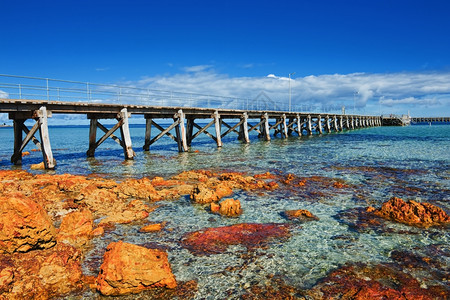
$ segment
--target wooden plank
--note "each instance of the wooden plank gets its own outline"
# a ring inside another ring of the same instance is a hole
[[[161,133],[159,134],[150,141],[150,145],[152,144],[161,138],[162,136],[167,135],[172,138],[175,142],[177,142],[176,138],[171,134],[168,132],[171,130],[177,125],[178,125],[179,120],[177,120],[172,124],[168,127],[169,128],[164,129],[156,123],[153,120],[152,123],[156,127],[161,130]]]
[[[45,169],[54,169],[55,165],[51,148],[50,139],[48,128],[47,114],[47,110],[45,106],[44,106],[39,109],[39,118],[38,120],[39,124],[39,128],[42,146],[42,150],[43,158]]]
[[[25,146],[22,140],[23,138],[22,127],[24,124],[25,120],[23,119],[14,119],[13,123],[14,135],[14,152],[12,156],[11,157],[11,162],[16,165],[21,165],[22,163],[22,151]]]
[[[120,117],[123,121],[121,126],[120,129],[122,140],[118,139],[118,141],[116,140],[123,148],[124,152],[125,159],[134,159],[135,155],[135,153],[132,148],[132,144],[131,137],[129,129],[128,113],[126,108],[123,108],[120,113]],[[112,134],[111,133],[110,137],[114,138]]]
[[[249,137],[248,126],[247,122],[248,118],[247,113],[243,113],[241,120],[242,120],[241,123],[239,133],[239,139],[242,140],[246,143],[250,143]]]
[[[42,147],[40,141],[33,135],[31,138],[31,139],[36,146],[39,150],[40,151],[42,151]],[[27,128],[27,126],[23,124],[22,126],[22,130],[27,134],[31,131]]]
[[[218,147],[222,147],[221,132],[221,121],[220,116],[217,110],[216,110],[213,115],[215,124],[216,139],[217,145]]]
[[[269,117],[267,113],[265,113],[263,117],[264,119],[264,137],[266,141],[270,141],[271,140],[270,135],[269,121]]]
[[[308,135],[312,135],[312,120],[311,115],[308,115],[307,118],[307,131]]]
[[[123,119],[120,119],[117,124],[116,124],[95,143],[87,152],[87,156],[89,157],[93,157],[94,155],[95,150],[112,134],[122,125],[123,121]]]
[[[143,150],[145,151],[149,151],[151,135],[151,131],[152,119],[150,118],[146,118],[146,126],[144,142]]]
[[[186,121],[187,123],[186,128],[186,132],[187,144],[189,148],[193,139],[193,130],[194,126],[193,124],[195,119],[191,118],[187,118]]]
[[[94,118],[90,119],[89,141],[89,147],[87,152],[87,156],[89,157],[93,157],[95,152],[95,148],[97,137],[97,126],[98,122],[97,119],[92,119]]]
[[[197,133],[193,135],[192,138],[193,139],[197,137],[201,134],[203,133],[210,137],[215,141],[217,142],[217,139],[213,135],[206,131],[208,128],[214,124],[215,120],[214,119],[204,127],[203,128],[199,125],[193,122],[193,126],[194,126],[200,130],[196,132]]]
[[[229,128],[230,129],[226,131],[226,132],[221,135],[221,138],[225,137],[228,133],[232,132],[232,131],[238,134],[239,136],[239,132],[235,130],[236,128],[242,124],[243,120],[242,120],[235,125],[233,126],[231,126],[222,120],[222,122],[225,126]]]
[[[317,128],[319,132],[319,134],[323,134],[321,115],[318,115],[317,120]]]
[[[177,114],[173,117],[178,119],[178,124],[176,127],[177,142],[179,150],[179,152],[187,152],[188,150],[186,138],[185,121],[185,119],[184,114],[182,110],[179,110]]]

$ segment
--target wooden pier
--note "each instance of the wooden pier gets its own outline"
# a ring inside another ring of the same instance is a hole
[[[335,132],[382,125],[382,117],[376,116],[325,114],[258,110],[243,110],[179,107],[172,107],[133,105],[100,104],[80,102],[67,102],[53,101],[0,99],[0,113],[8,113],[14,124],[14,152],[11,158],[12,163],[18,165],[22,164],[22,151],[31,140],[42,150],[45,169],[51,169],[55,167],[48,128],[48,119],[54,114],[85,114],[90,121],[89,143],[87,149],[87,156],[94,157],[96,149],[107,139],[111,138],[121,146],[124,152],[125,159],[133,159],[135,155],[132,145],[129,128],[129,119],[131,115],[142,115],[146,120],[145,141],[142,150],[149,151],[151,145],[158,141],[162,136],[169,136],[177,143],[179,152],[186,152],[192,146],[194,139],[203,134],[211,138],[218,147],[223,147],[222,139],[229,134],[236,134],[237,138],[244,143],[250,143],[249,134],[253,131],[258,133],[258,137],[267,141],[274,137],[286,138],[290,136],[303,136]],[[106,119],[116,119],[116,124],[109,129],[100,122]],[[30,129],[24,124],[26,120],[35,120],[34,126]],[[172,123],[165,127],[160,122],[165,119],[170,119]],[[198,120],[209,121],[203,127]],[[101,137],[97,136],[99,130],[104,133]],[[118,130],[120,131],[120,137],[113,134]],[[39,140],[35,136],[39,130]],[[170,132],[175,129],[175,136]],[[154,133],[155,128],[159,133]]]
[[[415,124],[418,123],[428,123],[426,124],[433,123],[450,123],[450,117],[412,117],[411,119],[411,123]]]

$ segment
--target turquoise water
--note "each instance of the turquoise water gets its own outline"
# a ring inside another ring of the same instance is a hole
[[[390,262],[389,253],[394,250],[426,251],[430,246],[440,247],[446,254],[439,258],[444,266],[450,263],[449,235],[447,229],[418,229],[386,221],[384,229],[355,230],[354,210],[372,205],[378,207],[392,196],[432,203],[450,212],[450,125],[428,126],[417,125],[406,127],[380,127],[308,137],[273,138],[270,142],[262,141],[252,134],[250,145],[236,141],[236,135],[226,136],[222,149],[217,149],[213,140],[206,136],[193,140],[190,153],[178,153],[176,144],[169,138],[162,139],[152,146],[149,153],[142,152],[145,128],[139,126],[131,127],[133,146],[137,155],[135,160],[124,162],[122,149],[113,141],[107,141],[97,150],[95,158],[87,158],[85,152],[88,146],[88,127],[50,127],[50,136],[58,169],[48,172],[80,174],[98,173],[111,178],[154,176],[170,177],[182,171],[195,169],[230,170],[254,174],[268,171],[281,174],[291,173],[301,177],[320,176],[343,179],[352,188],[341,193],[326,192],[323,196],[311,196],[297,190],[277,190],[260,194],[252,192],[237,191],[232,197],[240,200],[245,213],[236,218],[225,218],[208,213],[202,206],[192,204],[186,197],[173,201],[166,201],[148,217],[150,222],[169,221],[166,230],[158,233],[138,233],[140,225],[122,225],[95,242],[95,248],[87,254],[86,261],[101,261],[102,251],[111,241],[122,240],[138,244],[158,243],[167,249],[174,274],[179,281],[197,280],[199,289],[196,297],[209,299],[237,297],[245,292],[251,284],[267,282],[267,275],[282,276],[288,284],[301,288],[309,288],[330,271],[347,262]],[[293,226],[292,235],[287,241],[271,243],[267,249],[254,250],[250,258],[241,256],[248,251],[240,246],[231,246],[226,253],[208,256],[195,256],[180,246],[179,242],[184,233],[205,228],[248,222],[257,223],[287,223],[280,213],[286,209],[308,209],[321,220]],[[12,128],[0,128],[0,169],[18,168],[29,169],[30,164],[41,162],[40,152],[34,152],[23,158],[23,167],[14,167],[9,162],[13,146]],[[86,274],[96,275],[98,264],[84,265]],[[415,274],[425,285],[434,281],[420,274]],[[34,148],[30,144],[26,150]]]

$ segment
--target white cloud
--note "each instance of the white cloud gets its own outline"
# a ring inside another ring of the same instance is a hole
[[[302,77],[297,77],[291,81],[292,108],[297,111],[303,111],[311,107],[318,107],[322,109],[328,107],[339,108],[346,105],[347,112],[352,113],[352,109],[358,113],[377,114],[382,111],[388,113],[406,113],[409,109],[417,111],[411,111],[412,115],[426,114],[450,116],[450,72],[442,72],[428,73],[418,72],[416,73],[380,73],[376,74],[364,73],[313,75]],[[237,102],[236,98],[241,98],[243,102],[251,102],[263,91],[279,108],[288,109],[289,87],[288,77],[283,77],[272,74],[262,77],[233,77],[213,71],[209,65],[202,65],[185,68],[186,73],[177,74],[167,77],[158,76],[145,78],[137,82],[128,82],[134,86],[155,89],[176,91],[209,95],[220,95],[234,99],[233,103]],[[423,107],[431,109],[424,112]]]
[[[0,90],[0,98],[8,98],[9,96],[9,94],[7,92]]]
[[[194,73],[207,71],[207,70],[212,68],[214,66],[210,65],[198,65],[194,66],[191,66],[185,67],[182,69],[186,72],[190,72]]]

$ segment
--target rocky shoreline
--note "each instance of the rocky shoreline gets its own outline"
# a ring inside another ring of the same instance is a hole
[[[261,193],[283,189],[295,189],[309,201],[315,197],[322,197],[354,189],[351,185],[341,180],[317,176],[299,177],[292,174],[281,175],[268,172],[251,176],[235,172],[216,173],[205,170],[186,171],[167,179],[159,177],[117,181],[94,176],[32,174],[25,171],[1,170],[0,177],[0,299],[47,298],[68,296],[90,288],[100,295],[113,296],[148,292],[156,298],[169,298],[176,297],[191,298],[195,296],[196,281],[181,282],[177,280],[171,269],[166,250],[135,245],[118,240],[110,243],[107,247],[97,276],[83,275],[82,264],[89,247],[118,224],[142,223],[141,232],[160,232],[168,222],[152,223],[147,219],[163,200],[178,199],[184,196],[191,198],[191,204],[203,206],[205,213],[233,218],[246,213],[239,200],[230,197],[238,190]],[[446,268],[427,256],[412,259],[411,253],[395,252],[396,263],[386,264],[348,264],[340,267],[321,280],[311,290],[302,290],[289,286],[280,278],[268,278],[269,285],[251,285],[243,299],[304,299],[328,299],[332,297],[348,299],[446,299],[449,290],[441,285],[423,286],[412,276],[401,271],[405,269],[427,268],[429,264],[438,270]],[[318,221],[318,217],[300,207],[278,212],[286,219],[286,223],[241,223],[229,226],[213,227],[185,233],[179,244],[195,256],[207,256],[221,253],[232,245],[243,246],[250,254],[255,248],[267,247],[272,240],[282,241],[290,238],[292,226],[299,226],[305,222]],[[431,204],[406,201],[395,197],[386,201],[380,208],[369,207],[356,213],[360,226],[381,228],[381,222],[399,222],[417,228],[442,227],[445,231],[450,223],[450,218],[444,210]],[[442,273],[440,279],[448,283],[448,275]],[[411,262],[405,267],[404,260]]]

